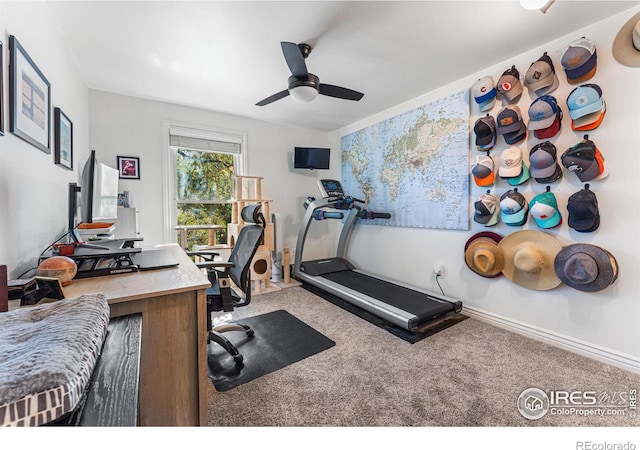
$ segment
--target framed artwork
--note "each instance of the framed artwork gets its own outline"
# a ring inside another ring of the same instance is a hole
[[[50,136],[50,101],[51,95],[50,83],[15,37],[11,34],[9,43],[10,49],[9,91],[10,99],[10,131],[19,137],[33,145],[46,153],[51,153]]]
[[[54,144],[54,150],[55,164],[58,164],[70,170],[73,170],[73,125],[71,121],[60,108],[56,107],[54,110],[54,131],[55,135]]]
[[[117,156],[117,165],[119,172],[119,179],[140,179],[140,173],[139,158],[135,157]]]
[[[4,115],[4,75],[3,77],[4,71],[4,53],[3,44],[4,43],[0,42],[0,136],[4,135],[4,122],[5,124]]]

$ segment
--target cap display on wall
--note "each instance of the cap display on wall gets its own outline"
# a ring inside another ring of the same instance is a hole
[[[614,58],[621,64],[630,67],[640,67],[640,12],[631,17],[622,27],[613,42],[612,49]]]
[[[503,178],[516,177],[520,175],[523,169],[523,159],[522,150],[516,146],[511,146],[501,152],[499,168],[498,172],[500,177]]]
[[[554,134],[558,132],[560,128],[561,111],[554,96],[545,95],[538,98],[532,102],[528,109],[529,120],[528,127],[529,130],[543,130],[547,129]],[[550,128],[554,125],[553,129]]]
[[[504,257],[497,244],[501,241],[502,237],[500,234],[489,232],[481,232],[473,235],[466,243],[464,248],[465,252],[465,263],[472,271],[481,276],[489,278],[499,277],[504,266]]]
[[[551,59],[545,51],[544,54],[536,61],[531,64],[524,77],[524,82],[532,95],[539,96],[548,94],[556,89],[559,85],[559,80],[555,71],[555,68]]]
[[[561,63],[565,71],[567,81],[571,84],[577,84],[586,81],[594,76],[597,70],[597,54],[595,44],[589,39],[583,37],[570,43],[563,53]]]
[[[474,125],[474,132],[476,136],[475,144],[476,144],[478,150],[484,151],[493,148],[496,142],[497,134],[497,128],[495,120],[491,115],[487,114],[483,117],[478,118]]]
[[[581,243],[566,246],[559,251],[555,257],[554,262],[554,269],[560,280],[569,286],[578,290],[588,292],[595,292],[603,290],[615,282],[618,275],[618,265],[614,256],[606,250],[600,247],[591,244]]]
[[[575,120],[587,115],[594,113],[599,112],[603,109],[603,104],[602,91],[599,85],[595,84],[584,84],[574,88],[567,98],[567,105],[571,119]]]
[[[517,105],[508,105],[501,109],[497,116],[497,133],[503,136],[507,144],[515,144],[526,138],[526,126],[522,118],[522,115],[520,109]]]
[[[476,155],[471,165],[471,171],[476,185],[483,187],[494,185],[495,175],[495,165],[493,159],[488,155]]]
[[[568,216],[568,226],[579,232],[592,232],[598,229],[600,222],[600,217],[597,198],[594,192],[590,190],[588,183],[583,189],[573,194],[569,197],[567,206]]]
[[[498,92],[505,101],[510,104],[517,103],[523,91],[523,87],[520,78],[519,72],[514,65],[512,67],[503,72],[502,76],[500,77],[496,86]]]
[[[499,214],[500,210],[499,205],[499,199],[488,191],[480,197],[478,201],[474,202],[474,221],[484,226],[489,227],[496,225],[499,221]]]
[[[546,192],[538,194],[533,198],[529,204],[529,210],[531,215],[539,228],[547,229],[554,228],[562,223],[562,217],[558,207],[555,195],[551,192],[548,186]]]
[[[552,236],[544,232],[535,230],[521,230],[508,235],[499,242],[498,246],[503,252],[505,263],[502,273],[511,281],[526,288],[536,290],[551,290],[562,283],[554,270],[554,261],[556,256],[562,248],[561,244]]]
[[[563,174],[561,169],[557,161],[557,149],[551,142],[547,141],[536,145],[530,150],[529,158],[531,175],[537,182],[545,184],[551,183],[562,178]]]
[[[500,198],[501,219],[504,224],[511,226],[521,226],[525,224],[527,220],[528,204],[523,195],[518,192],[517,187],[512,190],[509,190],[503,194]]]
[[[606,111],[606,104],[603,99],[601,110],[583,116],[572,121],[572,130],[577,131],[589,131],[597,128],[602,122],[604,118]]]
[[[490,76],[486,76],[477,80],[473,85],[471,89],[472,95],[480,111],[488,111],[493,107],[496,101],[497,93],[493,78]]]
[[[576,174],[580,181],[584,182],[597,179],[602,179],[608,176],[609,173],[604,164],[604,158],[594,142],[588,139],[588,135],[584,135],[584,139],[565,151],[561,157],[561,161],[564,167]]]

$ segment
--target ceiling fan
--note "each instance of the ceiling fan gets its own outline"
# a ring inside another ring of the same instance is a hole
[[[300,102],[311,102],[319,95],[324,95],[342,99],[358,101],[362,98],[364,94],[347,88],[321,83],[316,75],[308,72],[305,61],[311,51],[311,46],[304,43],[297,44],[289,42],[281,42],[282,52],[292,74],[288,79],[288,89],[281,91],[262,100],[255,105],[258,106],[264,106],[290,95],[296,100]]]

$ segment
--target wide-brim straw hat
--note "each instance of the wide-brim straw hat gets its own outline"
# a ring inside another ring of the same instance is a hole
[[[640,12],[632,17],[625,23],[616,36],[612,46],[613,57],[621,64],[630,67],[640,67]]]
[[[533,230],[522,230],[510,234],[503,238],[498,245],[504,254],[505,266],[502,271],[503,275],[511,281],[526,288],[534,290],[550,290],[560,285],[561,281],[555,272],[554,263],[555,258],[562,248],[561,244],[552,236],[541,231]]]
[[[465,262],[472,271],[481,276],[489,278],[494,278],[500,276],[504,265],[504,257],[497,244],[502,239],[502,235],[492,232],[479,232],[472,236],[465,244]]]
[[[566,246],[556,255],[554,264],[556,273],[561,280],[563,282],[571,287],[581,291],[594,292],[602,290],[608,287],[617,279],[618,273],[618,265],[616,260],[611,253],[600,247],[590,244],[579,243]]]

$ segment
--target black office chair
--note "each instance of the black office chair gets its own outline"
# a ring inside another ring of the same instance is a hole
[[[258,248],[263,243],[265,220],[260,210],[261,204],[253,204],[243,208],[240,214],[246,225],[241,228],[229,258],[227,262],[214,261],[214,257],[219,253],[204,251],[187,252],[190,256],[201,256],[205,261],[195,263],[198,267],[207,269],[207,274],[212,286],[206,290],[208,343],[212,341],[222,346],[233,358],[237,366],[243,364],[243,357],[236,348],[222,333],[233,331],[244,331],[249,338],[255,334],[250,327],[242,324],[223,324],[213,327],[212,322],[212,312],[219,311],[230,312],[236,308],[248,305],[251,300],[251,291],[250,268],[252,260]],[[231,286],[230,280],[241,290],[244,295],[239,295]]]

